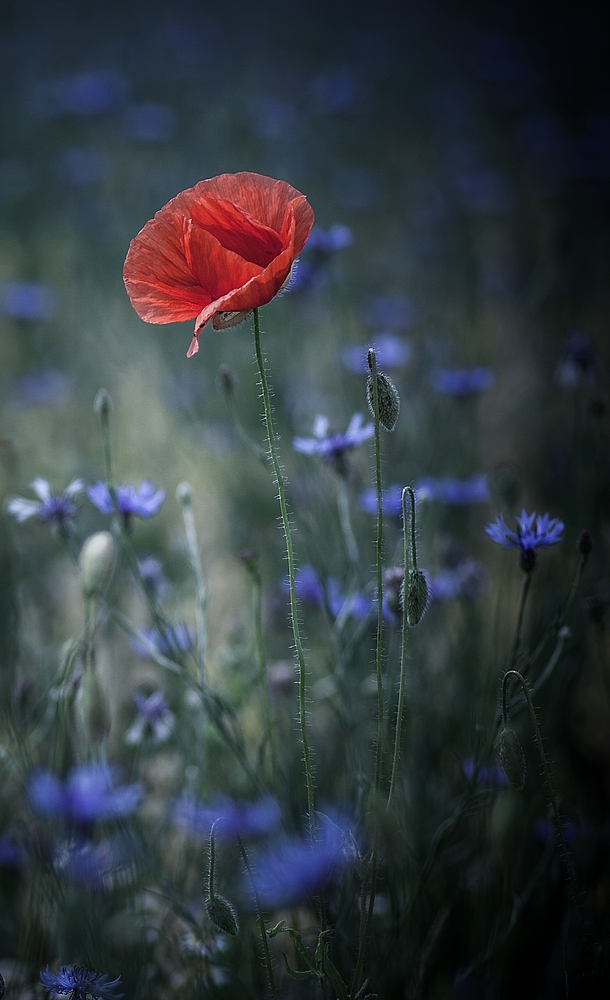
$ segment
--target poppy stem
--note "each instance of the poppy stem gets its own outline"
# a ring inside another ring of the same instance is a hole
[[[285,485],[276,445],[276,434],[273,422],[270,388],[261,347],[259,316],[256,307],[253,311],[255,350],[263,399],[264,413],[270,456],[278,489],[278,496],[284,533],[288,566],[290,608],[291,622],[299,672],[299,720],[306,780],[308,817],[310,834],[313,835],[314,819],[314,787],[307,727],[306,706],[306,669],[304,652],[300,633],[295,578],[295,560],[285,493]]]
[[[392,770],[387,802],[387,808],[390,808],[395,789],[400,751],[402,722],[404,707],[404,693],[406,666],[407,608],[406,592],[408,584],[409,566],[408,552],[409,548],[409,540],[407,524],[407,494],[409,497],[410,505],[413,570],[417,569],[415,538],[415,500],[413,488],[406,486],[402,492],[403,544],[403,554],[404,576],[402,596],[402,624],[399,693],[397,710],[394,747]]]

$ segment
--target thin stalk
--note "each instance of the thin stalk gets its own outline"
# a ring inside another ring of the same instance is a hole
[[[533,571],[525,572],[521,593],[519,609],[516,630],[510,660],[510,667],[516,662],[516,656],[519,648],[525,607],[531,584]]]
[[[337,499],[340,524],[347,552],[353,572],[356,571],[359,564],[359,555],[356,541],[352,527],[349,506],[349,499],[346,481],[344,477],[339,474],[337,486]]]
[[[400,667],[399,693],[396,722],[393,762],[386,809],[390,808],[395,788],[400,750],[402,721],[404,706],[404,695],[406,664],[406,652],[407,622],[406,610],[407,606],[406,594],[409,567],[408,548],[407,513],[407,495],[409,496],[411,512],[412,551],[413,569],[417,569],[415,538],[415,514],[414,493],[411,487],[405,487],[402,492],[403,542],[403,558],[404,574],[402,608],[402,625]]]
[[[259,683],[264,707],[266,726],[269,742],[273,783],[276,793],[280,792],[279,777],[279,769],[275,739],[273,718],[266,676],[266,665],[263,640],[262,613],[262,591],[260,574],[257,568],[252,574],[252,592],[255,647]]]
[[[276,434],[274,429],[270,389],[261,347],[259,316],[257,308],[253,312],[255,349],[263,400],[265,422],[271,462],[273,467],[278,489],[278,497],[285,540],[288,569],[291,622],[299,671],[299,720],[306,781],[308,818],[310,833],[314,832],[314,785],[307,727],[306,706],[306,665],[298,618],[298,606],[295,579],[295,561],[285,494],[285,485],[276,445]]]
[[[199,669],[199,681],[203,684],[205,676],[205,661],[207,645],[206,612],[207,593],[202,568],[192,505],[192,492],[187,483],[178,488],[178,497],[181,502],[189,560],[195,581],[196,591],[196,606],[195,611],[196,625],[197,657]]]
[[[507,693],[507,686],[509,678],[514,678],[520,684],[525,696],[539,754],[544,777],[557,831],[559,836],[562,856],[570,884],[574,901],[580,911],[576,889],[575,879],[570,862],[562,824],[551,780],[547,759],[542,740],[541,732],[528,685],[521,673],[513,669],[509,669],[504,675],[502,683],[502,723],[506,726],[508,722]]]
[[[278,995],[274,977],[273,968],[268,943],[267,934],[260,899],[253,877],[247,854],[242,839],[238,838],[239,849],[241,854],[255,900],[255,904],[259,923],[261,941],[272,995],[275,1000],[277,1000]]]

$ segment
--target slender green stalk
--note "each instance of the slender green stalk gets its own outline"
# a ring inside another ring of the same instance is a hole
[[[502,723],[506,726],[508,722],[507,693],[508,679],[513,678],[520,684],[525,696],[539,754],[544,777],[557,831],[559,836],[562,856],[566,869],[575,904],[579,907],[574,874],[570,862],[562,824],[551,780],[547,759],[542,740],[541,732],[528,685],[521,673],[513,669],[509,669],[504,675],[502,683]]]
[[[260,899],[253,877],[247,854],[242,840],[238,837],[238,843],[242,859],[244,863],[253,894],[255,899],[255,903],[259,924],[261,941],[272,995],[275,1000],[277,1000],[278,995],[274,977],[273,968],[268,943],[267,934]]]
[[[251,573],[252,581],[253,615],[256,657],[259,683],[264,707],[266,726],[269,743],[273,784],[276,792],[280,792],[279,779],[279,769],[275,739],[274,726],[266,674],[266,664],[264,651],[262,617],[262,588],[259,570],[256,566]]]
[[[510,661],[511,667],[515,662],[521,639],[521,633],[525,607],[531,584],[533,572],[531,570],[525,573],[522,586],[518,616],[517,623]]]
[[[206,614],[206,605],[207,599],[206,588],[202,570],[199,548],[192,505],[192,492],[189,484],[183,483],[178,488],[177,494],[182,508],[189,559],[196,586],[196,604],[195,613],[196,621],[197,655],[200,683],[203,683],[205,675],[205,661],[207,645]]]
[[[412,554],[413,569],[417,569],[417,562],[415,538],[415,505],[414,492],[411,487],[405,487],[402,492],[403,542],[403,556],[404,574],[402,608],[402,624],[399,693],[396,722],[393,762],[387,802],[387,806],[389,810],[395,789],[401,741],[401,733],[404,704],[404,695],[406,664],[407,610],[406,592],[408,584],[409,561],[408,556],[407,501],[407,494],[410,500],[411,516]]]
[[[255,350],[263,399],[264,413],[270,456],[278,488],[278,497],[285,539],[288,568],[291,622],[299,671],[299,721],[306,779],[308,817],[310,833],[313,833],[314,821],[314,785],[307,727],[306,704],[306,669],[304,652],[300,633],[295,578],[295,561],[285,493],[285,485],[276,445],[276,434],[274,430],[270,388],[261,347],[259,316],[258,309],[253,309]]]
[[[356,570],[359,564],[359,555],[356,541],[352,527],[349,506],[349,499],[346,481],[344,477],[339,474],[337,485],[337,496],[338,510],[341,528],[352,570]]]

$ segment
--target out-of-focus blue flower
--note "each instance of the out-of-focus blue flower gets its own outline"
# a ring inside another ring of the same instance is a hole
[[[514,516],[517,523],[517,532],[511,531],[505,523],[502,514],[497,518],[495,523],[486,525],[485,531],[494,541],[506,549],[513,548],[519,548],[524,551],[531,550],[541,547],[546,547],[560,542],[564,527],[564,523],[558,519],[551,519],[548,512],[543,515],[529,514],[523,508],[521,516]]]
[[[351,230],[348,226],[341,224],[335,224],[325,231],[321,227],[315,226],[312,229],[305,246],[306,253],[313,253],[313,252],[327,256],[350,246],[353,241],[353,235]]]
[[[455,188],[462,206],[474,214],[502,214],[510,211],[514,204],[514,195],[507,179],[503,175],[491,170],[471,170],[459,175],[454,182]]]
[[[435,368],[430,375],[430,383],[436,391],[450,395],[461,396],[477,393],[490,389],[495,381],[494,373],[490,368],[482,367],[477,367],[469,369],[457,369]]]
[[[489,498],[489,492],[487,478],[484,474],[477,474],[466,480],[462,480],[451,477],[429,477],[420,481],[415,488],[417,498],[441,502],[452,505],[487,502]]]
[[[329,69],[318,76],[313,83],[313,92],[316,110],[323,114],[335,113],[352,109],[358,99],[358,84],[355,76],[349,67],[339,67],[334,69]]]
[[[15,868],[20,867],[22,861],[20,852],[14,840],[10,834],[5,833],[0,838],[0,868]]]
[[[556,380],[564,389],[575,389],[582,386],[591,386],[595,383],[598,372],[598,361],[594,347],[589,337],[584,331],[576,330],[568,337],[564,345],[562,356],[556,370]]]
[[[60,528],[67,526],[78,511],[73,498],[83,490],[84,485],[81,479],[74,479],[66,488],[63,494],[52,494],[49,482],[38,476],[30,485],[39,499],[35,501],[18,496],[10,498],[7,503],[7,509],[20,524],[34,516],[43,523],[50,523],[54,526]]]
[[[70,395],[71,386],[69,378],[61,371],[50,369],[45,370],[29,371],[13,377],[8,382],[8,394],[13,407],[23,409],[39,406],[57,406],[66,403]]]
[[[35,282],[17,281],[9,281],[0,284],[0,313],[8,318],[32,322],[49,321],[55,316],[58,308],[58,299],[54,292],[44,285]]]
[[[377,178],[371,171],[357,167],[342,167],[337,172],[334,185],[334,196],[340,205],[352,211],[360,212],[371,211],[379,202],[380,191]]]
[[[553,819],[540,819],[535,820],[534,829],[535,836],[541,841],[558,840],[558,836],[557,827]],[[562,818],[561,823],[563,834],[567,845],[574,844],[578,836],[579,830],[577,824],[573,821],[567,818]]]
[[[115,785],[116,771],[108,765],[98,764],[87,764],[72,768],[64,782],[49,771],[42,770],[31,775],[28,785],[28,795],[33,808],[41,814],[60,816],[75,823],[87,824],[130,814],[137,808],[142,796],[142,790],[139,784]]]
[[[70,995],[71,1000],[118,1000],[125,994],[115,992],[121,984],[121,976],[110,982],[107,974],[100,974],[89,968],[74,966],[63,966],[54,973],[47,966],[46,970],[41,971],[40,976],[45,991],[57,995]]]
[[[129,744],[133,745],[141,742],[146,736],[150,736],[154,744],[158,745],[168,740],[175,726],[175,718],[168,706],[164,696],[160,690],[156,690],[147,696],[140,692],[134,692],[134,700],[136,708],[136,716],[133,723],[125,735],[125,741]]]
[[[277,801],[271,797],[266,797],[253,802],[239,802],[226,797],[220,797],[207,804],[202,803],[186,793],[175,804],[173,810],[173,819],[180,826],[202,836],[208,836],[213,823],[217,823],[215,831],[218,836],[230,838],[263,836],[272,832],[277,826],[280,820],[280,811]]]
[[[402,516],[402,495],[403,487],[396,484],[392,484],[386,489],[382,491],[382,510],[384,514],[391,516]],[[362,510],[370,514],[377,514],[377,495],[375,487],[371,487],[361,493],[359,499],[359,505]],[[407,509],[409,509],[409,501],[407,497]]]
[[[138,487],[130,484],[122,484],[117,486],[115,490],[119,512],[125,517],[133,515],[143,518],[153,517],[159,510],[165,499],[165,490],[157,489],[151,481],[143,479]],[[106,483],[99,481],[87,489],[87,494],[92,503],[104,514],[113,514],[113,505],[109,489]]]
[[[144,585],[148,593],[156,600],[160,598],[168,588],[168,582],[165,576],[161,562],[152,556],[148,556],[138,560],[138,569]]]
[[[482,596],[488,585],[488,579],[484,569],[475,559],[467,558],[458,563],[454,568],[443,570],[428,577],[430,601],[447,601],[462,598],[475,600]]]
[[[89,889],[111,889],[119,885],[125,885],[133,882],[135,875],[134,860],[119,837],[105,839],[97,844],[88,839],[73,838],[60,844],[55,854],[54,863],[55,870],[71,882]]]
[[[368,371],[368,350],[371,345],[375,350],[378,367],[384,370],[400,368],[407,364],[411,355],[411,346],[403,339],[389,333],[378,335],[370,346],[349,346],[342,351],[342,359],[345,366],[354,373],[359,375]]]
[[[409,329],[413,323],[414,313],[412,302],[405,295],[372,295],[365,298],[363,310],[363,319],[366,325],[377,329],[394,331],[404,329]]]
[[[476,770],[476,780],[477,784],[494,787],[510,787],[510,783],[501,766],[497,765],[481,766]],[[462,762],[462,770],[464,775],[468,781],[472,781],[475,774],[475,764],[473,758],[468,758]]]
[[[183,622],[179,622],[166,626],[164,630],[151,629],[142,633],[149,641],[158,653],[169,657],[190,652],[195,647],[195,631],[193,627]],[[141,656],[150,656],[150,651],[147,646],[134,639],[133,646],[134,650]]]
[[[345,465],[346,453],[358,447],[374,435],[374,425],[370,423],[364,424],[362,413],[356,413],[352,418],[345,432],[330,433],[330,424],[326,417],[319,415],[315,418],[313,432],[314,438],[294,437],[293,442],[293,449],[303,454],[319,456],[327,462],[334,465],[338,472],[345,472]]]
[[[327,599],[330,612],[335,617],[341,614],[361,620],[366,618],[372,613],[373,603],[369,596],[358,591],[347,596],[341,592],[340,585],[336,579],[331,577],[327,582]]]
[[[169,105],[155,102],[144,102],[127,105],[123,115],[123,126],[128,137],[134,140],[142,142],[166,142],[173,139],[176,131],[176,116],[173,108]]]
[[[99,183],[105,179],[107,171],[105,159],[101,151],[91,147],[73,147],[66,150],[59,160],[58,167],[59,175],[69,183],[77,187],[81,187]]]
[[[343,823],[327,816],[323,816],[313,840],[296,837],[287,837],[277,840],[266,852],[258,854],[253,871],[253,881],[263,908],[273,909],[298,902],[318,891],[337,878],[350,862],[350,851],[351,835]]]
[[[286,291],[293,292],[307,292],[324,285],[328,276],[328,268],[334,254],[350,245],[353,239],[351,229],[343,224],[335,224],[326,231],[314,225],[300,258],[295,264]]]
[[[298,600],[322,607],[324,604],[325,595],[324,588],[316,571],[311,565],[306,564],[297,568],[295,576],[295,587]],[[283,578],[282,585],[284,590],[289,591],[289,579],[287,575]]]
[[[61,80],[39,84],[33,91],[33,111],[41,117],[51,118],[67,115],[87,116],[105,113],[116,109],[124,101],[128,88],[125,80],[118,72],[101,70],[88,72],[67,77]]]

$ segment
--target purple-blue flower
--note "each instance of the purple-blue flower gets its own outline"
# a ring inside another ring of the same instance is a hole
[[[142,796],[142,790],[139,784],[115,785],[116,771],[106,764],[85,764],[73,768],[64,781],[49,771],[41,770],[31,775],[28,786],[28,795],[33,808],[41,814],[61,816],[75,823],[87,824],[130,814],[137,808]]]
[[[216,822],[215,832],[218,836],[230,838],[262,836],[272,832],[277,826],[280,820],[280,811],[277,801],[269,796],[253,802],[236,801],[226,797],[219,797],[207,804],[201,803],[189,794],[184,794],[175,804],[173,810],[173,819],[180,826],[202,836],[208,836],[212,825]]]
[[[589,337],[584,331],[576,330],[568,337],[564,345],[562,357],[556,370],[556,380],[564,389],[575,389],[581,386],[590,386],[594,384],[598,373],[598,361],[594,347]]]
[[[136,715],[134,721],[125,736],[125,741],[131,745],[140,743],[146,736],[150,736],[154,744],[158,745],[168,740],[174,728],[175,718],[168,706],[164,696],[160,690],[156,690],[147,696],[141,692],[135,692],[133,696],[136,708]]]
[[[435,390],[448,395],[463,396],[478,393],[489,389],[493,386],[495,379],[493,371],[486,367],[477,367],[468,369],[459,369],[437,368],[430,373],[430,383]]]
[[[477,474],[468,479],[462,480],[451,477],[429,477],[420,481],[415,488],[416,495],[418,499],[434,500],[453,505],[459,505],[473,503],[483,503],[489,500],[489,493],[486,476],[482,474]]]
[[[351,835],[344,825],[327,816],[323,816],[313,840],[296,837],[285,837],[277,841],[265,852],[258,854],[253,871],[253,881],[263,908],[272,909],[298,902],[318,891],[338,876],[350,862]]]
[[[56,406],[65,404],[69,397],[71,392],[70,380],[63,372],[52,369],[27,371],[15,376],[8,381],[8,393],[13,407],[20,409],[39,406]]]
[[[125,842],[118,837],[104,839],[99,843],[94,843],[89,839],[77,837],[59,844],[54,857],[54,869],[69,881],[77,885],[92,889],[109,889],[132,882],[135,876],[135,867],[134,860],[127,848]]]
[[[500,765],[480,766],[476,769],[476,780],[477,784],[495,787],[510,787],[510,782]],[[462,770],[464,775],[468,781],[472,781],[475,775],[475,763],[473,758],[468,758],[462,762]]]
[[[336,224],[326,231],[314,225],[300,258],[295,265],[286,290],[292,292],[306,292],[323,285],[328,277],[328,267],[335,253],[348,247],[353,239],[351,230],[346,225]]]
[[[179,622],[167,625],[162,632],[157,629],[146,630],[141,633],[154,647],[157,652],[165,656],[173,656],[190,652],[194,648],[196,637],[194,628],[186,623]],[[151,652],[146,644],[135,639],[132,644],[133,648],[139,655],[149,657]]]
[[[298,452],[309,455],[317,455],[335,467],[340,472],[345,472],[345,461],[346,453],[358,447],[373,436],[375,426],[371,423],[363,424],[363,414],[357,412],[352,418],[345,432],[330,433],[328,418],[319,415],[315,418],[313,432],[314,438],[294,437],[293,442],[293,448]]]
[[[57,995],[70,995],[71,1000],[118,1000],[125,995],[115,991],[121,984],[121,976],[109,982],[107,974],[100,974],[89,968],[74,966],[63,966],[54,973],[48,967],[39,974],[45,991]]]
[[[58,309],[57,295],[49,288],[39,283],[20,281],[11,281],[0,284],[0,313],[8,318],[33,322],[52,320]]]
[[[507,549],[518,548],[521,554],[521,568],[528,573],[535,567],[535,549],[544,548],[557,543],[561,540],[565,524],[560,519],[551,519],[548,512],[543,515],[529,514],[523,508],[521,516],[515,516],[517,531],[511,531],[504,521],[503,514],[499,516],[493,524],[489,524],[485,527],[485,531],[493,541]]]
[[[467,558],[458,563],[454,568],[442,570],[428,578],[430,601],[447,601],[462,598],[474,600],[480,597],[488,585],[488,579],[482,566],[475,559]]]
[[[403,487],[397,484],[393,484],[386,489],[382,491],[382,510],[384,514],[391,516],[401,516],[402,512],[402,495]],[[359,499],[359,505],[362,510],[370,514],[377,514],[377,495],[375,487],[371,487],[361,493]],[[407,497],[407,505],[408,509],[409,502]]]
[[[165,490],[157,489],[151,481],[143,479],[138,487],[130,484],[123,484],[116,486],[115,491],[119,512],[126,518],[133,515],[143,518],[153,517],[159,510],[165,499]],[[87,488],[87,494],[92,503],[104,514],[112,514],[114,509],[108,485],[101,481]]]
[[[364,593],[357,591],[347,596],[341,592],[339,582],[332,577],[327,580],[327,597],[329,610],[335,618],[341,613],[360,620],[369,617],[373,608],[373,604],[370,598]]]
[[[315,569],[309,563],[297,568],[295,575],[295,586],[297,598],[305,603],[316,605],[320,607],[324,606],[324,587]],[[282,582],[283,589],[289,591],[289,579],[286,574]]]
[[[17,496],[10,498],[7,503],[7,511],[15,517],[19,524],[34,516],[43,523],[50,523],[57,527],[66,526],[76,514],[77,508],[73,498],[81,492],[84,486],[82,480],[76,479],[70,483],[62,494],[53,494],[49,482],[41,477],[37,477],[30,485],[39,500],[33,500]]]
[[[366,325],[384,330],[408,329],[413,324],[414,312],[412,303],[405,295],[370,295],[364,301],[363,318]]]
[[[375,348],[378,367],[385,370],[403,367],[408,363],[411,355],[411,347],[405,340],[391,333],[377,335],[371,346]],[[346,368],[355,374],[368,373],[368,346],[360,346],[352,345],[345,348],[342,353],[342,359]]]

